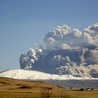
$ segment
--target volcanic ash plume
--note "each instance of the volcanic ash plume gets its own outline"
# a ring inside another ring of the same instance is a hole
[[[83,30],[83,32],[76,28],[72,29],[66,25],[61,26],[57,26],[55,29],[50,32],[48,32],[45,36],[44,40],[45,46],[35,44],[37,45],[33,48],[30,48],[27,52],[26,54],[21,54],[20,59],[20,67],[23,69],[31,69],[45,72],[49,73],[64,74],[71,74],[74,76],[81,77],[79,76],[97,77],[98,79],[98,23],[97,23],[90,26],[89,26]]]

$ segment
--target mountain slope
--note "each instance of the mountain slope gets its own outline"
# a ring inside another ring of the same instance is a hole
[[[45,82],[39,81],[32,81],[22,80],[14,79],[4,78],[0,77],[0,98],[13,98],[14,95],[14,98],[50,98],[49,96],[51,96],[51,98],[94,98],[98,98],[98,90],[86,91],[74,90],[70,90],[56,86]],[[64,86],[66,84],[65,82]],[[81,95],[83,96],[80,96]]]
[[[65,89],[59,87],[52,84],[40,81],[31,81],[23,80],[13,79],[0,77],[0,98],[45,98],[49,98],[47,97],[49,93],[51,96],[51,92],[50,94],[49,91],[50,91],[57,96],[58,96],[58,94],[54,92],[61,92],[62,90],[65,91]],[[45,96],[45,92],[47,95],[46,97]],[[47,92],[48,91],[48,94]]]
[[[61,80],[74,79],[91,79],[88,77],[75,77],[69,74],[65,75],[50,74],[49,74],[37,71],[31,70],[26,70],[18,69],[14,69],[16,70],[11,70],[0,73],[0,77],[5,77],[17,79],[24,79],[37,80],[52,80],[50,79],[55,80]]]

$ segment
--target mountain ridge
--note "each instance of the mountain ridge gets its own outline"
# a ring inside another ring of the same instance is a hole
[[[96,79],[98,78],[85,77],[87,76],[83,77],[75,77],[70,74],[62,75],[54,74],[50,74],[46,73],[33,70],[29,70],[17,69],[13,69],[15,70],[10,70],[0,73],[0,77],[5,77],[17,79],[21,79],[34,80],[74,80],[74,79],[78,80],[81,79],[79,80],[88,79]]]

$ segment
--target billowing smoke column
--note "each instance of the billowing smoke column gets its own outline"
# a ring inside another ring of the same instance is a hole
[[[74,76],[78,76],[76,77],[82,76],[97,77],[98,79],[98,23],[95,24],[84,29],[83,32],[76,28],[72,30],[71,28],[66,25],[61,26],[57,26],[53,31],[47,33],[44,39],[45,45],[44,47],[40,45],[35,44],[37,45],[33,48],[30,48],[26,54],[21,54],[20,59],[20,67],[23,69],[31,69],[45,72],[49,73],[64,74],[71,74]]]

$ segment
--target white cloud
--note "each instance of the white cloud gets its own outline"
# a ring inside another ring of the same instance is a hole
[[[85,27],[84,32],[88,33],[92,36],[96,36],[98,33],[98,23],[94,24],[92,26],[88,26],[88,28],[86,28]]]
[[[68,45],[64,43],[65,44],[61,44],[59,48],[62,49],[70,49],[72,48]]]

